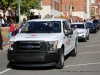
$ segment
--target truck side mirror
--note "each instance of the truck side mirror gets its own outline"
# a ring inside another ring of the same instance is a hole
[[[72,29],[69,29],[64,31],[65,33],[65,35],[69,35],[73,34],[73,30]]]

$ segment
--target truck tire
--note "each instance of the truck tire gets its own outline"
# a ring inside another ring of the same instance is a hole
[[[62,48],[59,50],[61,51],[59,59],[60,60],[56,63],[55,68],[58,69],[62,69],[64,66],[64,52]]]
[[[86,37],[82,40],[85,42],[87,42],[87,38]]]
[[[99,32],[98,31],[98,29],[96,27],[95,33]]]
[[[75,48],[70,52],[70,56],[71,56],[75,57],[77,54],[77,44],[75,44]]]
[[[87,40],[89,40],[89,35],[88,33]]]
[[[12,66],[12,62],[9,62],[10,66],[12,69],[16,69],[17,67],[13,65]]]

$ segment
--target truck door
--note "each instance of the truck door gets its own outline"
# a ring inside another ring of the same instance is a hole
[[[65,54],[69,53],[71,47],[70,46],[70,38],[69,37],[65,35],[65,31],[67,31],[67,28],[66,21],[63,21],[63,26],[64,38],[63,43],[64,41],[65,50]]]
[[[73,34],[67,36],[68,38],[70,49],[71,50],[72,50],[75,43],[75,37],[74,32],[73,30]],[[67,21],[65,21],[67,26],[66,25],[67,29],[71,29],[70,26]]]

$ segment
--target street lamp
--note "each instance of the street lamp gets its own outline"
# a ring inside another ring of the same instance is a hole
[[[18,4],[18,8],[19,18],[19,25],[21,25],[21,21],[20,23],[21,20],[20,9],[21,0],[16,0]]]

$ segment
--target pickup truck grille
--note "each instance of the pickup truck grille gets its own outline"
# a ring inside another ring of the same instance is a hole
[[[41,51],[46,51],[47,50],[47,46],[46,42],[41,41],[43,42],[39,41],[17,41],[14,45],[14,50],[16,50],[16,52],[28,52]]]

